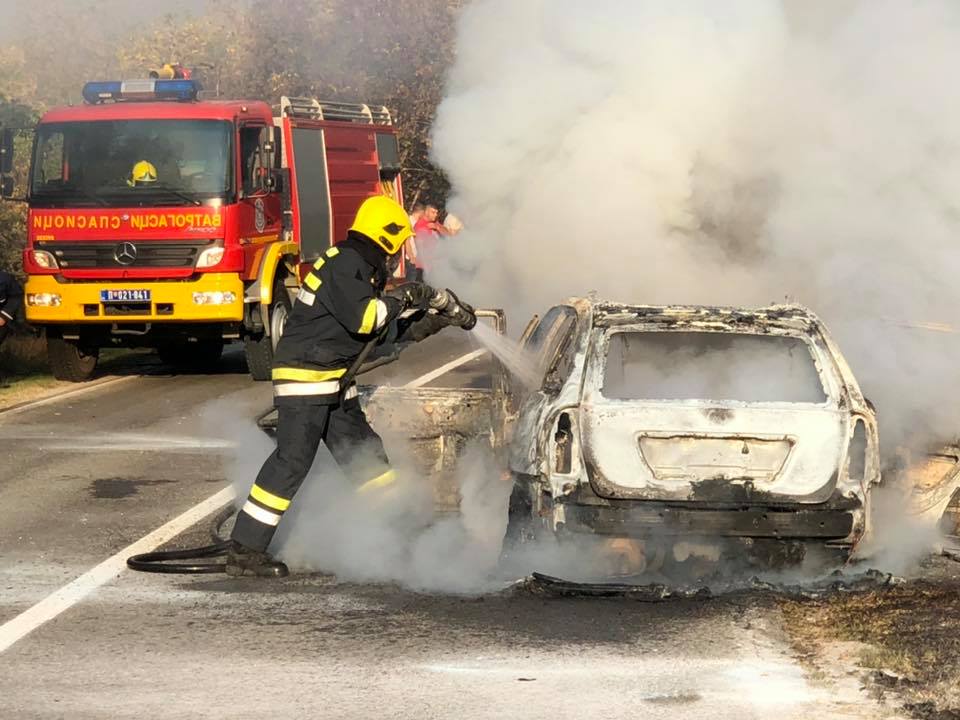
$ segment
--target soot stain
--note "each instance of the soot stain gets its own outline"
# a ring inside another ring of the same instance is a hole
[[[120,499],[130,497],[139,493],[139,488],[175,483],[171,480],[155,480],[120,478],[101,478],[93,481],[89,488],[91,496],[98,499]]]
[[[711,421],[717,423],[725,423],[733,419],[734,415],[734,411],[726,408],[706,408],[701,412]]]

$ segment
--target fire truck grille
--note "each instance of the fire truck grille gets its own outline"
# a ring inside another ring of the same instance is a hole
[[[48,251],[55,256],[62,269],[95,269],[99,268],[114,269],[155,267],[172,268],[191,268],[195,266],[198,256],[204,249],[213,245],[215,240],[186,242],[178,241],[134,241],[36,243],[36,249]]]

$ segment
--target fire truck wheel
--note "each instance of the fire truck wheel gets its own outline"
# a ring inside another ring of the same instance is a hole
[[[271,379],[271,374],[274,350],[291,311],[291,301],[282,280],[278,279],[274,286],[273,299],[269,310],[270,326],[270,334],[269,338],[265,333],[255,336],[249,336],[245,338],[244,345],[248,368],[252,378],[258,381],[267,381]]]
[[[55,378],[59,380],[75,382],[81,382],[89,380],[93,375],[97,365],[99,349],[84,347],[75,341],[67,340],[57,335],[47,335],[47,352],[48,360]]]

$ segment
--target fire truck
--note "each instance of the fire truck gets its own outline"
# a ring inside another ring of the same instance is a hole
[[[369,195],[387,194],[402,202],[398,141],[391,115],[384,107],[283,97],[275,108],[263,101],[204,99],[198,82],[187,79],[86,83],[82,105],[56,108],[43,115],[36,128],[26,197],[28,236],[24,254],[26,319],[45,331],[49,361],[56,378],[80,382],[93,375],[101,347],[155,347],[166,362],[206,368],[220,359],[225,342],[243,341],[250,374],[257,380],[269,379],[273,352],[301,278],[312,263],[345,235],[357,208]],[[14,147],[7,132],[3,144],[3,163],[9,173]],[[9,174],[1,184],[3,197],[13,196]]]

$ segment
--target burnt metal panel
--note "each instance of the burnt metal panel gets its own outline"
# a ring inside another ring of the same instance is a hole
[[[854,517],[852,513],[834,510],[774,510],[766,508],[753,508],[737,510],[703,510],[671,507],[647,508],[634,506],[624,508],[574,505],[565,507],[566,526],[568,530],[610,535],[640,536],[658,534],[768,538],[786,539],[791,538],[831,539],[839,540],[847,537],[853,529]]]

